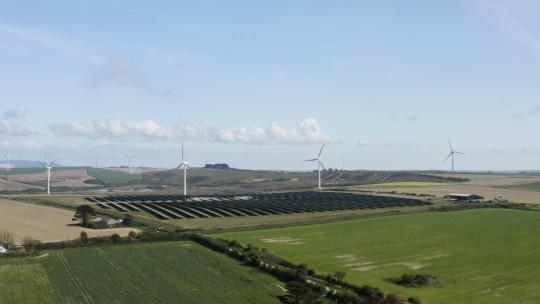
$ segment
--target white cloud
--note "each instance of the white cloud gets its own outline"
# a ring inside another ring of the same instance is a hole
[[[328,143],[337,141],[332,137],[322,132],[316,119],[311,118],[303,121],[295,128],[288,129],[281,127],[274,121],[269,128],[253,127],[241,127],[215,128],[206,123],[198,127],[192,125],[185,121],[181,121],[172,127],[163,127],[153,120],[148,120],[140,122],[124,122],[117,120],[105,120],[88,123],[75,122],[64,124],[53,124],[49,128],[55,135],[65,137],[79,137],[93,139],[107,139],[119,141],[137,139],[143,139],[152,141],[175,140],[184,139],[198,141],[251,144],[303,144]]]
[[[20,124],[18,121],[22,114],[12,110],[6,110],[0,117],[0,135],[10,136],[25,136],[33,134],[29,129]]]

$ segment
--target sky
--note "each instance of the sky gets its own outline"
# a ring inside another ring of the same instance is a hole
[[[540,1],[457,0],[453,1],[184,1],[0,1],[0,153],[9,153],[12,159],[39,160],[49,153],[63,164],[111,166],[126,165],[126,154],[135,155],[135,166],[175,167],[181,159],[180,146],[185,141],[185,156],[192,166],[223,162],[238,168],[284,170],[311,170],[315,166],[302,160],[315,157],[324,142],[323,158],[326,167],[351,169],[398,170],[450,169],[450,162],[442,162],[449,152],[448,137],[456,149],[466,154],[455,157],[457,170],[497,170],[540,169]]]

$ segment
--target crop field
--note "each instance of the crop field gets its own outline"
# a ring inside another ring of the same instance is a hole
[[[538,183],[522,184],[507,186],[506,186],[503,188],[518,189],[533,191],[540,191],[540,182],[536,182]]]
[[[245,244],[249,243],[274,252],[297,263],[306,263],[318,271],[331,274],[341,270],[346,272],[346,280],[355,283],[376,286],[387,292],[393,292],[404,297],[417,296],[426,303],[468,303],[472,304],[537,303],[540,296],[540,272],[534,270],[540,268],[540,243],[535,241],[540,233],[540,212],[502,209],[477,209],[464,211],[446,212],[435,212],[379,217],[322,224],[271,229],[224,233],[217,236],[224,238],[237,240]],[[416,273],[429,274],[438,277],[440,284],[435,286],[411,288],[403,287],[389,283],[386,279],[398,277],[406,273]]]
[[[87,200],[105,209],[113,208],[121,212],[147,212],[159,219],[179,219],[223,217],[259,216],[344,210],[385,208],[424,205],[430,204],[421,200],[379,196],[361,195],[338,192],[286,192],[282,193],[255,194],[236,196],[203,196],[155,195],[122,196],[91,197]]]
[[[49,303],[212,303],[278,303],[277,296],[283,291],[274,278],[249,267],[241,266],[239,262],[190,242],[158,243],[70,249],[47,252],[39,258],[8,258],[0,259],[0,285],[2,289],[0,303],[18,304]]]
[[[22,244],[23,239],[28,237],[45,242],[49,242],[69,240],[75,239],[79,237],[81,231],[87,232],[89,236],[103,236],[117,234],[124,236],[128,235],[129,231],[138,229],[132,228],[90,229],[72,225],[72,219],[74,212],[70,210],[19,202],[5,199],[0,199],[0,231],[8,232],[12,233],[16,244]]]

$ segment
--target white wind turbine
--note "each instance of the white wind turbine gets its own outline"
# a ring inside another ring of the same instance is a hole
[[[183,168],[184,172],[184,196],[188,195],[187,194],[187,169],[190,168],[187,161],[185,160],[184,159],[184,143],[182,143],[182,149],[181,151],[182,159],[180,163],[177,168],[177,170]]]
[[[4,156],[6,160],[6,171],[9,171],[10,169],[10,154],[6,153],[5,152]]]
[[[456,154],[460,154],[462,155],[465,153],[459,152],[454,150],[452,145],[450,139],[448,139],[449,147],[450,147],[450,151],[448,155],[444,160],[445,162],[451,157],[452,168],[452,172],[453,174],[455,170],[454,168],[455,160],[455,156]]]
[[[58,159],[52,160],[54,161],[49,161],[49,156],[48,154],[45,158],[45,161],[39,163],[45,168],[46,168],[47,174],[47,195],[50,195],[50,187],[51,171],[52,167],[57,160]]]
[[[132,155],[126,154],[126,158],[128,159],[128,164],[129,174],[132,175],[133,173],[132,165],[132,161],[135,157],[135,155]]]
[[[317,157],[318,158],[309,159],[305,161],[308,162],[317,161],[318,165],[318,188],[321,189],[322,189],[321,182],[321,167],[323,170],[325,169],[323,164],[322,161],[321,155],[324,147],[325,145],[323,144]]]

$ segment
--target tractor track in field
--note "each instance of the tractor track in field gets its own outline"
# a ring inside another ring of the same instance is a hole
[[[212,298],[218,303],[223,304],[227,304],[226,302],[211,292],[206,289],[200,284],[193,280],[189,274],[182,271],[182,267],[181,269],[178,264],[176,259],[174,259],[174,263],[176,270],[177,268],[178,273],[184,277],[194,286],[202,293],[207,295],[211,298]],[[170,265],[171,263],[167,260],[159,260]]]
[[[57,254],[60,260],[64,266],[71,276],[76,285],[87,303],[91,304],[95,304],[94,300],[91,297],[86,290],[82,287],[82,283],[79,280],[74,272],[69,265],[68,261],[67,260],[62,252],[57,252]]]
[[[148,303],[159,303],[160,301],[154,297],[151,293],[146,290],[142,284],[141,284],[130,274],[121,266],[112,260],[103,249],[99,248],[95,250],[97,250],[99,254],[103,256],[108,263],[116,270],[126,276],[130,282],[134,285],[137,290],[146,297],[149,301]]]

